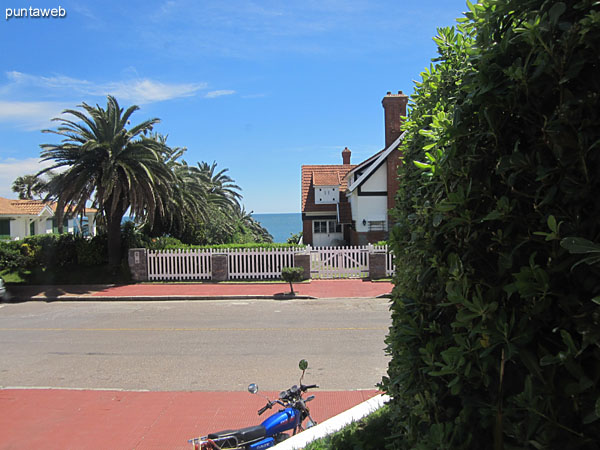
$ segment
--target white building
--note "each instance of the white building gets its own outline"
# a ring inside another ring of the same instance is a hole
[[[17,240],[28,236],[53,233],[57,231],[57,225],[55,216],[56,204],[52,202],[45,202],[38,200],[20,200],[8,199],[0,197],[0,239],[6,239]],[[96,229],[95,216],[97,211],[94,209],[86,209],[84,216],[84,221],[88,226],[88,233],[92,236],[96,234]],[[80,232],[80,217],[65,218],[64,231],[71,233]]]

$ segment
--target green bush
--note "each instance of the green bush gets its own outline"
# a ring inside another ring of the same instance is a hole
[[[26,266],[28,264],[26,255],[22,254],[19,243],[15,241],[0,241],[0,271],[7,270],[14,271]]]
[[[540,449],[544,448],[597,449],[600,432],[600,269],[596,253],[590,253],[600,241],[600,62],[600,10],[592,0],[561,2],[538,0],[484,0],[473,6],[457,30],[441,29],[435,40],[440,54],[436,66],[425,72],[417,85],[401,151],[405,162],[399,172],[401,181],[395,214],[398,222],[390,237],[397,266],[388,350],[392,357],[383,387],[393,398],[391,409],[396,449]]]
[[[293,286],[293,282],[298,282],[302,281],[302,278],[305,270],[301,267],[283,267],[281,276],[284,281],[289,282],[292,295],[294,293]]]
[[[284,243],[258,243],[236,244],[229,244],[209,245],[203,246],[182,244],[182,243],[173,238],[153,238],[153,242],[148,244],[147,248],[156,250],[169,249],[179,249],[177,248],[186,249],[246,249],[250,250],[255,249],[269,249],[292,248],[304,248],[305,245],[290,244]]]
[[[76,255],[78,264],[86,267],[97,266],[105,264],[108,262],[108,243],[107,236],[103,234],[92,237],[90,240],[82,239],[78,240],[76,247]]]
[[[349,449],[372,450],[381,450],[385,449],[391,433],[389,411],[386,405],[361,420],[351,424],[339,431],[316,441],[312,442],[305,447],[305,450],[345,450]]]

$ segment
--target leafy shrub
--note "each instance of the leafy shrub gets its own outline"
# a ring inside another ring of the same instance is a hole
[[[600,126],[600,68],[597,50],[600,46],[600,12],[593,0],[579,0],[575,2],[484,0],[471,8],[458,30],[442,29],[436,38],[440,55],[437,66],[425,71],[412,99],[413,107],[406,128],[396,212],[397,223],[391,238],[397,265],[388,350],[392,357],[383,386],[392,396],[391,412],[397,448],[438,449],[464,448],[519,449],[563,448],[596,449],[600,430],[600,268],[597,260],[586,258],[577,242],[587,241],[593,249],[600,239]]]
[[[302,278],[305,270],[301,267],[283,267],[281,276],[284,281],[289,282],[292,295],[294,293],[293,286],[293,282],[298,282],[302,281]]]
[[[107,237],[104,233],[99,235],[95,236],[88,240],[84,239],[80,239],[77,243],[76,248],[77,263],[85,267],[98,266],[108,262],[108,242]]]
[[[305,450],[344,450],[349,449],[372,450],[384,450],[391,434],[389,411],[386,405],[366,417],[345,427],[339,431],[316,441],[312,442],[305,447]]]
[[[0,271],[7,270],[14,271],[26,266],[27,264],[27,256],[22,254],[21,250],[18,245],[15,241],[2,241],[0,244]]]

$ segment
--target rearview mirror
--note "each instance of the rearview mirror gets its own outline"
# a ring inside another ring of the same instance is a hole
[[[248,386],[248,391],[253,394],[255,394],[257,393],[259,389],[258,390],[258,385],[254,383],[253,383]]]
[[[300,370],[304,371],[305,370],[308,368],[308,363],[305,359],[301,359],[303,360],[300,360],[299,365]]]

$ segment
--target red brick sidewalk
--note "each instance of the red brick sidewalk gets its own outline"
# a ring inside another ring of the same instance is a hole
[[[173,296],[222,297],[235,296],[273,296],[289,292],[289,284],[277,283],[201,283],[179,284],[168,283],[162,284],[146,284],[140,284],[110,287],[94,293],[93,296],[108,296],[127,297],[131,296],[150,297]],[[375,297],[391,293],[392,284],[388,282],[373,282],[356,279],[346,280],[314,280],[309,283],[294,284],[294,290],[297,295],[319,298],[338,298]]]
[[[190,448],[187,439],[223,429],[244,427],[258,424],[269,415],[257,416],[256,411],[265,404],[264,398],[244,392],[144,392],[9,389],[0,391],[0,449],[42,449],[46,450],[87,449],[148,449],[157,450]],[[378,391],[321,392],[314,390],[315,400],[309,404],[314,420],[321,422],[376,395]],[[264,392],[270,398],[276,398],[277,392]]]
[[[14,301],[41,300],[45,301],[92,300],[163,300],[184,299],[188,300],[201,299],[253,298],[277,298],[282,294],[289,293],[289,283],[216,283],[206,282],[204,283],[145,283],[116,286],[69,285],[55,286],[9,286],[9,292]],[[345,280],[312,280],[311,282],[294,284],[294,290],[299,298],[371,298],[390,294],[393,286],[391,282],[374,282],[357,279]]]

